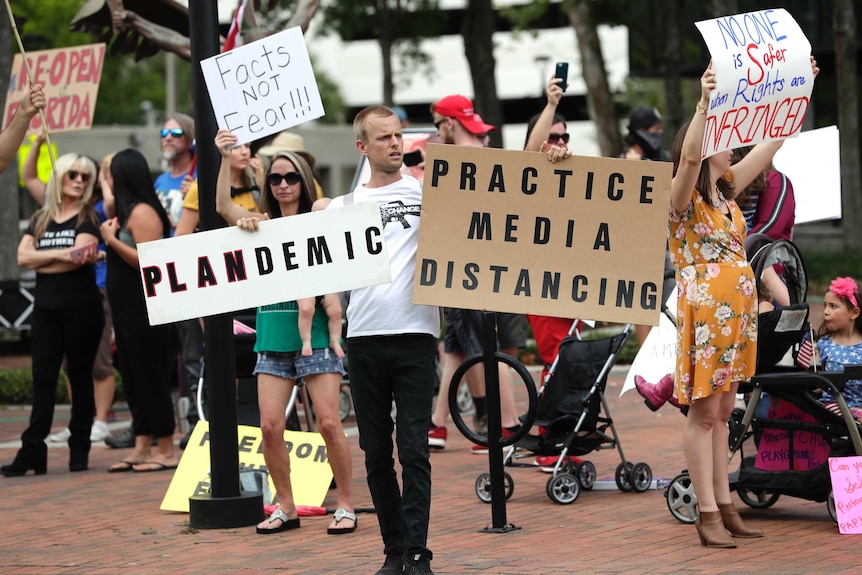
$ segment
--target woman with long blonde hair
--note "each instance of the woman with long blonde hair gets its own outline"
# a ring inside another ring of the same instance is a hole
[[[22,446],[12,464],[0,467],[0,473],[8,477],[25,475],[30,469],[39,475],[47,472],[47,447],[45,439],[50,431],[54,413],[56,385],[62,360],[65,354],[68,364],[68,376],[73,397],[69,429],[69,471],[82,471],[88,468],[91,426],[95,412],[92,371],[104,323],[102,296],[96,285],[94,264],[98,256],[96,247],[100,236],[97,216],[89,202],[95,182],[96,166],[88,157],[77,154],[66,154],[57,160],[54,173],[47,184],[44,206],[34,214],[18,246],[18,265],[36,272],[35,300],[31,320],[33,403],[29,426],[22,434]]]

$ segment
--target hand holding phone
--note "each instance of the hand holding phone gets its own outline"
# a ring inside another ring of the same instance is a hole
[[[403,161],[404,165],[410,167],[418,165],[424,161],[421,151],[418,149],[413,150],[413,151],[403,154]]]
[[[555,75],[556,77],[562,80],[559,84],[563,92],[565,92],[567,87],[568,69],[568,62],[556,62]]]
[[[88,254],[92,251],[96,249],[97,244],[96,242],[93,242],[77,248],[73,248],[70,253],[71,260],[75,264],[82,264],[86,261]]]

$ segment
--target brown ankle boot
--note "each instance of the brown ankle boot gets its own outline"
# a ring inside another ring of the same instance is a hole
[[[712,548],[735,548],[737,545],[728,533],[723,524],[720,511],[705,512],[698,510],[695,525],[702,545]]]
[[[738,513],[733,503],[718,504],[719,509],[723,524],[726,529],[730,531],[733,537],[744,538],[753,538],[764,536],[763,530],[751,528],[746,525],[742,518]]]

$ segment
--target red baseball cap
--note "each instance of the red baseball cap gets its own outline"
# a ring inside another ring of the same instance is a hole
[[[483,134],[495,129],[494,126],[484,123],[480,115],[475,113],[472,101],[464,96],[460,95],[451,95],[441,99],[432,105],[432,111],[446,117],[454,117],[470,132],[474,134]]]

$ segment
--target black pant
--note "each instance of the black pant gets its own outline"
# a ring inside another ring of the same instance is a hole
[[[22,435],[22,447],[17,459],[22,463],[40,467],[47,463],[47,446],[44,440],[50,432],[55,408],[57,382],[63,357],[67,358],[68,375],[72,394],[71,416],[69,426],[71,434],[68,443],[70,450],[70,461],[79,460],[85,464],[90,447],[90,433],[95,411],[93,380],[93,367],[104,323],[104,313],[101,300],[62,309],[48,309],[36,306],[31,316],[31,343],[33,386],[33,402],[29,425]]]
[[[158,437],[172,436],[176,428],[170,384],[174,360],[171,343],[171,325],[150,326],[146,311],[122,309],[112,301],[112,310],[117,348],[117,367],[122,377],[123,387],[133,420],[132,424],[134,435],[152,435]]]
[[[431,469],[427,438],[430,422],[435,379],[435,363],[438,340],[430,335],[410,334],[404,335],[349,338],[348,345],[350,351],[349,376],[359,432],[360,446],[365,453],[367,480],[376,510],[386,555],[398,554],[408,557],[418,554],[430,560],[433,553],[426,547],[430,512],[431,490]],[[395,430],[399,461],[402,467],[403,493],[399,486],[394,466],[392,437],[393,423],[390,415],[393,398],[397,409]]]

